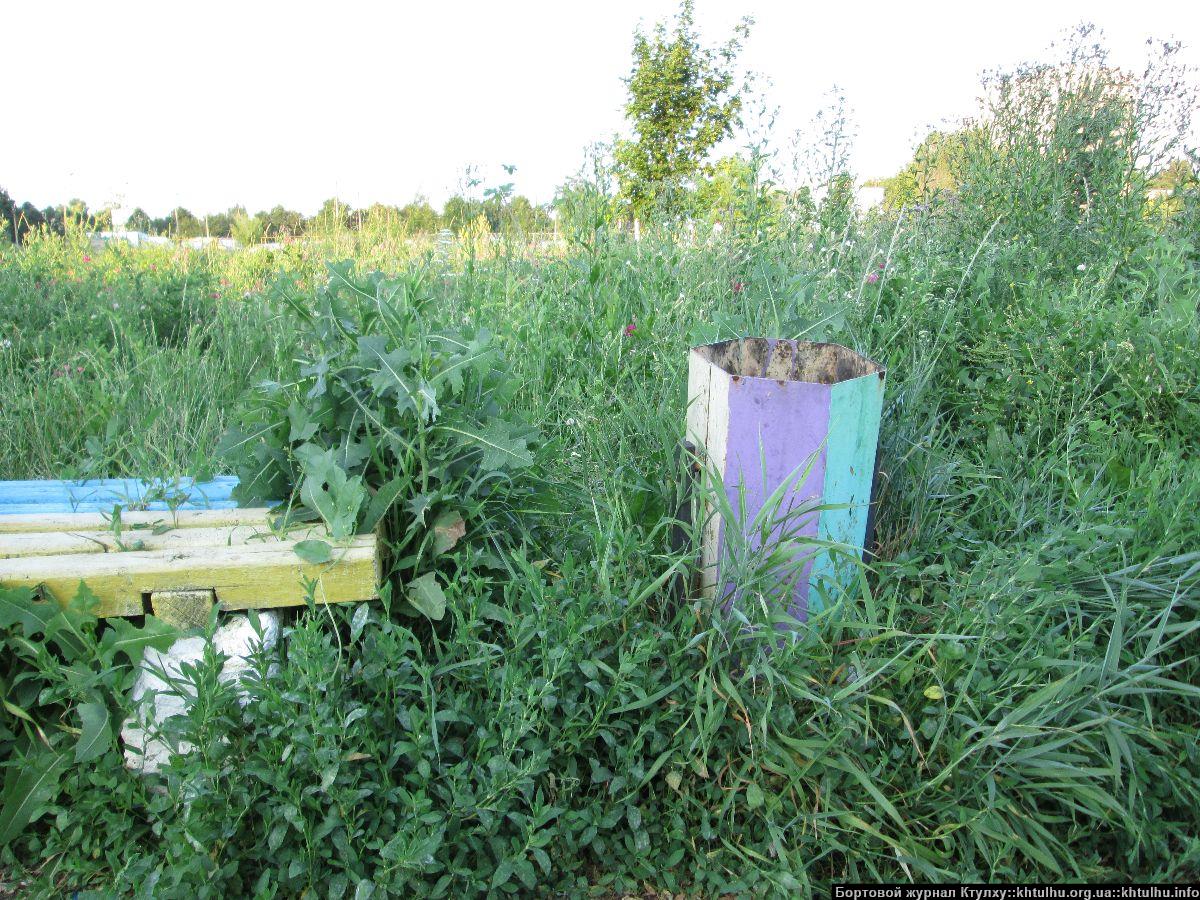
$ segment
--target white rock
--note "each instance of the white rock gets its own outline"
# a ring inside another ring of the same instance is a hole
[[[156,774],[174,753],[187,754],[194,748],[186,741],[173,748],[163,739],[162,726],[169,718],[186,714],[188,702],[195,697],[195,687],[182,671],[182,666],[201,662],[206,640],[201,637],[185,637],[174,642],[165,652],[149,649],[145,652],[131,696],[134,713],[124,724],[121,731],[127,768],[145,774]],[[238,684],[239,703],[244,706],[249,700],[249,693],[239,684],[251,665],[249,658],[259,647],[268,651],[275,647],[280,633],[279,613],[268,611],[259,613],[261,639],[245,615],[231,616],[213,635],[213,648],[227,658],[218,679],[224,683]]]
[[[226,624],[216,630],[213,637],[213,647],[227,658],[219,678],[224,683],[239,682],[251,665],[249,657],[260,648],[268,651],[273,650],[277,643],[280,631],[279,613],[266,611],[259,613],[259,625],[262,632],[261,638],[255,631],[247,616],[239,615],[230,617]],[[243,707],[249,700],[249,693],[244,689],[239,689],[239,701]]]

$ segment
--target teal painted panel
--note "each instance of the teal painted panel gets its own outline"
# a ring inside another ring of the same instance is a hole
[[[884,392],[884,379],[881,373],[836,383],[831,390],[824,491],[823,501],[828,504],[845,504],[844,508],[822,510],[817,535],[820,539],[847,544],[861,549],[865,540]],[[834,596],[852,585],[855,574],[849,561],[824,552],[815,561],[810,577],[809,606],[811,611],[821,610],[825,596]]]

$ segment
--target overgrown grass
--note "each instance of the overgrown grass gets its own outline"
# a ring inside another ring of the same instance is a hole
[[[1200,873],[1200,668],[1196,662],[1200,575],[1200,339],[1195,196],[1167,220],[1127,212],[1116,243],[1097,238],[1096,223],[942,204],[860,219],[826,208],[804,221],[698,241],[662,229],[637,242],[592,225],[553,252],[407,250],[384,242],[351,247],[360,266],[420,276],[431,323],[494,332],[519,388],[511,404],[550,441],[535,473],[541,495],[504,534],[484,528],[440,565],[450,612],[437,625],[389,605],[299,615],[244,709],[209,676],[183,732],[198,747],[154,785],[122,770],[119,752],[65,771],[61,797],[0,859],[47,890],[87,887],[159,896],[367,896],[371,890],[446,897],[482,892],[674,890],[700,894],[794,892],[833,880],[1183,879]],[[285,307],[263,289],[280,275],[311,288],[329,248],[313,245],[275,255],[89,251],[69,239],[2,251],[0,307],[0,475],[177,474],[214,469],[214,447],[241,395],[261,377],[292,378],[304,349]],[[825,337],[851,345],[888,366],[875,569],[865,584],[787,642],[752,626],[761,615],[749,606],[729,616],[667,590],[687,559],[669,547],[682,476],[675,459],[684,421],[686,348],[719,333]]]

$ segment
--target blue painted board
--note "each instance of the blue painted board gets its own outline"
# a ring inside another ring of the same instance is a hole
[[[168,510],[171,504],[160,498],[148,502],[147,497],[161,498],[165,494],[186,498],[174,506],[179,509],[216,509],[233,508],[238,505],[230,496],[239,481],[235,476],[220,476],[208,482],[197,483],[191,477],[145,482],[135,479],[97,479],[73,481],[43,480],[0,481],[0,514],[95,512],[109,511],[116,504],[129,508]]]

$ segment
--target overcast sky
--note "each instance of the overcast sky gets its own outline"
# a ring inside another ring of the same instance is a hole
[[[0,187],[41,207],[79,196],[95,207],[116,201],[159,215],[180,204],[199,214],[242,204],[254,211],[281,203],[309,214],[333,194],[358,207],[376,201],[401,204],[422,193],[438,205],[456,189],[467,165],[477,165],[486,185],[508,180],[500,164],[516,164],[516,189],[538,201],[551,200],[555,186],[581,166],[585,147],[619,132],[633,29],[674,13],[673,0],[370,3],[340,2],[67,2],[3,0],[5,127],[0,136]],[[742,60],[771,83],[767,101],[780,109],[774,132],[778,146],[810,122],[836,83],[853,109],[857,132],[854,166],[860,178],[890,174],[904,164],[928,127],[972,113],[981,70],[1041,57],[1063,30],[1087,18],[1104,29],[1116,63],[1138,64],[1147,36],[1181,39],[1193,64],[1200,64],[1200,3],[1179,1],[902,3],[697,0],[699,26],[709,42],[722,41],[742,14],[757,20]]]

